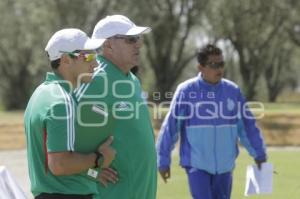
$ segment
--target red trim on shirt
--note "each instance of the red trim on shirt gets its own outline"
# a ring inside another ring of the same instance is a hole
[[[48,159],[47,144],[46,146],[47,140],[47,132],[45,128],[44,131],[44,136],[43,145],[45,156],[45,169],[46,175],[48,172]]]

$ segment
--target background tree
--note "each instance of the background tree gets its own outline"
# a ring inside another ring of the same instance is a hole
[[[7,109],[20,109],[24,108],[33,89],[44,77],[44,72],[51,70],[44,51],[46,43],[51,35],[59,29],[69,27],[79,28],[91,35],[95,24],[106,15],[123,14],[130,18],[139,25],[148,25],[154,30],[144,37],[145,45],[141,52],[142,58],[140,76],[144,84],[149,84],[148,91],[157,91],[162,94],[160,100],[164,100],[164,94],[173,90],[177,82],[184,75],[188,74],[184,79],[194,76],[197,71],[190,66],[195,65],[195,55],[196,49],[209,41],[213,43],[217,42],[224,50],[229,66],[226,75],[234,80],[241,80],[243,89],[248,99],[254,99],[258,93],[267,93],[269,101],[275,101],[278,95],[286,88],[297,84],[297,75],[299,70],[296,66],[299,61],[296,44],[300,45],[300,38],[299,3],[295,0],[282,1],[278,0],[238,0],[234,1],[226,0],[217,0],[213,1],[203,0],[125,0],[121,3],[115,0],[51,0],[0,0],[1,25],[2,29],[0,33],[0,87],[1,105]],[[264,79],[265,88],[261,89],[261,79]]]
[[[282,92],[287,87],[293,88],[297,85],[298,75],[298,70],[294,60],[295,54],[295,46],[288,42],[282,43],[284,35],[286,37],[285,41],[288,41],[288,35],[286,31],[282,31],[282,36],[277,38],[277,41],[275,41],[269,46],[269,50],[266,55],[262,54],[263,58],[264,56],[265,66],[264,77],[266,81],[267,93],[269,102],[275,102],[277,98]]]
[[[80,0],[57,0],[47,1],[43,0],[48,4],[47,6],[47,12],[52,12],[52,26],[58,30],[63,28],[70,27],[79,28],[85,31],[88,35],[92,34],[94,26],[100,19],[109,14],[108,11],[113,10],[113,6],[117,3],[117,1],[107,0],[88,0],[84,1]]]
[[[4,108],[9,110],[16,109],[22,109],[25,107],[34,87],[44,78],[44,72],[50,70],[49,64],[44,49],[47,41],[53,33],[62,28],[72,27],[82,29],[91,34],[94,26],[99,19],[106,15],[106,11],[112,3],[107,0],[102,1],[92,0],[85,1],[75,0],[55,0],[51,1],[41,0],[4,0],[0,2],[1,21],[0,26],[4,27],[0,33],[0,54],[1,100]]]
[[[0,33],[0,63],[1,93],[2,91],[1,97],[3,105],[8,109],[15,109],[24,108],[26,102],[32,90],[32,85],[37,79],[33,77],[38,74],[43,67],[44,66],[37,67],[38,59],[42,57],[40,52],[37,51],[38,47],[43,35],[39,26],[41,23],[40,18],[35,18],[39,11],[35,10],[37,1],[35,0],[30,1],[12,0],[4,0],[0,2],[1,24],[2,29]]]
[[[279,53],[275,51],[269,47],[274,47],[272,43],[280,40],[283,43],[287,41],[287,37],[281,37],[280,33],[286,22],[290,17],[288,8],[284,2],[276,0],[275,1],[267,0],[259,0],[255,1],[247,0],[246,1],[242,0],[233,1],[227,0],[220,0],[218,1],[214,1],[210,6],[210,14],[207,15],[211,26],[212,34],[221,39],[229,39],[232,43],[238,55],[239,68],[243,83],[243,89],[248,100],[253,100],[256,95],[260,77],[264,74],[268,64],[268,73],[271,74],[270,70],[283,72],[293,72],[289,70],[282,71],[272,65],[279,60],[269,59],[267,66],[265,59]],[[280,55],[290,56],[287,52]],[[280,59],[287,59],[283,57]]]
[[[300,11],[299,13],[300,7],[300,2],[296,0],[289,0],[288,3],[290,10],[289,10],[291,17],[289,21],[288,20],[289,25],[287,28],[287,30],[289,34],[290,38],[292,41],[296,46],[300,46]]]

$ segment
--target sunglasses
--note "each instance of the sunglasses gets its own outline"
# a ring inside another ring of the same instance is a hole
[[[114,36],[113,38],[118,39],[124,39],[127,44],[134,44],[138,42],[141,38],[141,36],[139,35],[130,36],[126,36],[116,35],[118,36]]]
[[[62,51],[60,52],[68,54],[71,58],[74,58],[82,56],[84,57],[84,61],[89,62],[90,62],[96,59],[97,54],[93,53],[85,53],[79,52],[81,53],[77,52],[66,52]]]
[[[223,61],[219,62],[212,62],[205,64],[208,66],[212,69],[217,69],[226,67],[225,66],[225,62]]]

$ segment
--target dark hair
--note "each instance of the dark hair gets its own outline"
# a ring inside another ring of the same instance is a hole
[[[129,70],[135,75],[137,75],[139,68],[137,65],[135,66],[134,66]]]
[[[57,69],[60,65],[60,63],[61,59],[57,59],[50,62],[50,64],[52,69]]]
[[[60,58],[55,60],[50,61],[51,68],[53,69],[57,69],[59,67],[61,59]],[[80,52],[80,50],[76,50],[72,52],[75,52],[73,53]],[[72,58],[76,58],[74,56],[70,55],[68,55]],[[49,54],[47,53],[48,58],[49,56]]]
[[[60,63],[60,58],[55,60],[50,61],[50,65],[52,69],[57,69],[59,67]],[[49,59],[49,55],[47,52],[46,54]]]
[[[199,50],[197,54],[197,59],[199,64],[204,65],[206,64],[208,59],[210,55],[222,55],[222,50],[216,46],[212,44],[209,44]]]

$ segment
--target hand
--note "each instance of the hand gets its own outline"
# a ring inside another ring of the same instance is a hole
[[[261,167],[262,163],[266,162],[266,160],[255,160],[255,162],[259,170],[261,170]]]
[[[103,160],[104,158],[103,165],[102,163],[101,168],[108,168],[111,163],[114,159],[116,154],[116,151],[110,146],[113,141],[113,136],[110,136],[103,144],[99,146],[98,151],[100,153],[103,155]]]
[[[105,168],[101,170],[99,176],[98,175],[99,181],[100,183],[104,185],[104,187],[107,187],[108,183],[110,182],[114,184],[118,181],[118,176],[117,172],[113,169],[109,168]]]
[[[164,182],[167,183],[167,179],[171,178],[171,173],[170,168],[165,168],[167,169],[159,169],[159,172]]]

